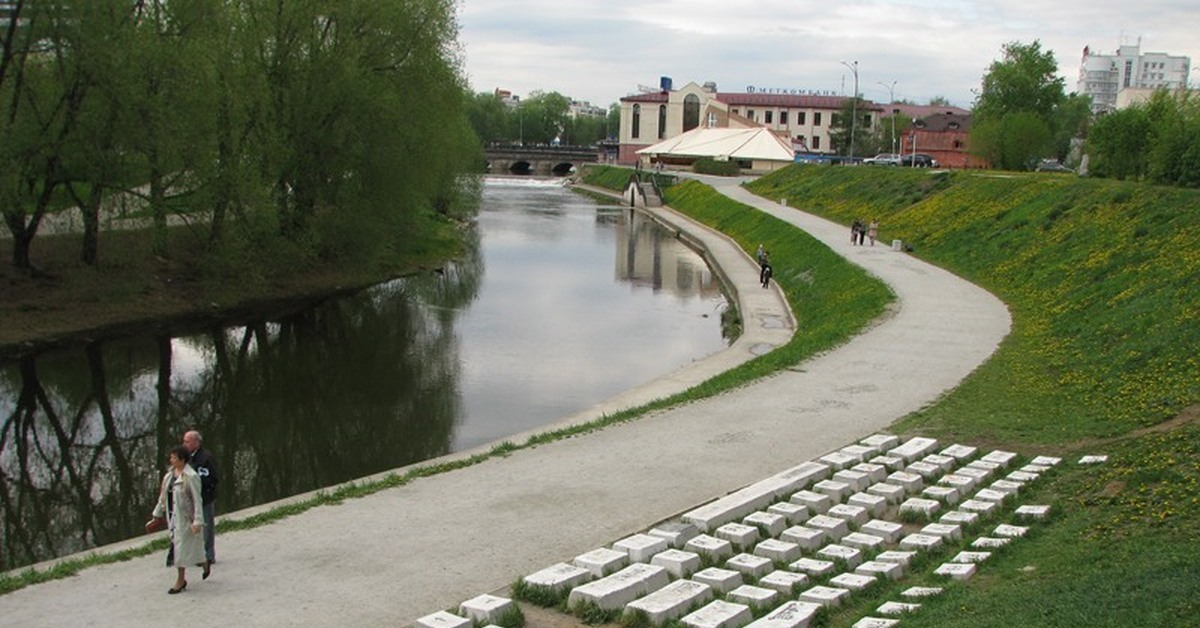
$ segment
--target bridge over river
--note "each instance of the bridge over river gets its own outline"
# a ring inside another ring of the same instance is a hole
[[[516,174],[550,176],[566,176],[578,165],[584,163],[594,163],[604,161],[603,148],[595,146],[542,145],[531,146],[513,144],[488,146],[485,150],[488,166],[487,173],[498,174]]]

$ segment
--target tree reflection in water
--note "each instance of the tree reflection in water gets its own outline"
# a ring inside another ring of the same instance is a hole
[[[475,258],[435,274],[395,281],[348,297],[197,333],[194,329],[175,336],[128,338],[30,356],[0,366],[0,507],[3,513],[0,571],[135,536],[152,510],[166,453],[190,426],[202,431],[224,472],[218,511],[226,512],[350,480],[449,452],[459,406],[457,342],[454,326],[457,311],[476,297],[482,262]]]

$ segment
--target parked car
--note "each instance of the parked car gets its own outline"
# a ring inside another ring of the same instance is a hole
[[[1035,168],[1036,171],[1041,172],[1074,173],[1075,171],[1065,166],[1055,159],[1042,159]]]
[[[864,165],[887,165],[892,166],[899,165],[900,161],[900,155],[889,153],[882,153],[872,157],[861,160]]]
[[[934,168],[938,166],[937,161],[931,156],[927,154],[917,153],[915,154],[906,154],[900,157],[899,165],[906,167],[927,167]]]

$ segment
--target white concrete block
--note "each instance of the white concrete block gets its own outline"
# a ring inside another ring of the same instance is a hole
[[[972,563],[944,563],[936,568],[934,572],[937,575],[948,577],[954,580],[961,581],[969,580],[977,571],[976,565]]]
[[[777,499],[776,492],[785,490],[790,483],[788,479],[778,478],[772,481],[762,481],[736,491],[690,511],[680,517],[683,522],[695,525],[704,532],[709,532],[726,523],[739,520],[756,511],[764,509]]]
[[[999,510],[1000,506],[998,502],[978,500],[976,499],[968,499],[957,505],[958,510],[979,513],[982,517],[991,514]]]
[[[666,539],[672,548],[681,549],[688,540],[700,534],[698,527],[693,524],[678,522],[676,523],[667,523],[661,524],[648,531],[647,534]]]
[[[907,550],[932,551],[941,547],[943,543],[942,537],[914,533],[906,536],[899,541],[899,548]]]
[[[893,628],[899,624],[899,620],[888,618],[881,618],[868,616],[860,619],[852,625],[852,628]]]
[[[1078,464],[1086,465],[1101,464],[1107,462],[1108,456],[1106,455],[1087,455],[1080,458]]]
[[[735,548],[745,548],[752,547],[758,540],[760,536],[759,530],[755,527],[737,523],[728,523],[719,527],[712,533],[715,537],[729,541],[733,544]]]
[[[776,492],[775,499],[781,499],[798,490],[804,489],[816,482],[828,478],[832,470],[829,466],[816,462],[808,461],[771,477],[781,485],[782,492]]]
[[[858,492],[863,491],[872,484],[871,478],[865,473],[851,469],[843,469],[833,474],[832,479],[834,481],[842,482],[850,486],[853,492]]]
[[[893,544],[899,541],[902,534],[902,525],[895,522],[878,519],[875,519],[866,523],[860,528],[860,532],[884,538],[888,544]]]
[[[1040,520],[1046,519],[1049,516],[1051,507],[1048,505],[1023,505],[1018,507],[1015,511],[1016,517]]]
[[[805,527],[818,530],[824,532],[827,539],[834,541],[839,540],[850,532],[849,525],[846,520],[825,515],[817,515],[812,517],[806,522]]]
[[[883,450],[877,447],[861,444],[856,444],[844,447],[838,451],[842,453],[856,459],[857,464],[863,462],[875,456],[883,453]]]
[[[635,563],[617,572],[603,578],[575,587],[568,596],[568,607],[584,602],[592,602],[603,610],[617,610],[636,599],[665,586],[670,582],[670,577],[665,569],[659,566],[640,563]]]
[[[892,449],[901,444],[901,440],[898,436],[887,434],[875,434],[859,441],[860,444],[875,448],[881,451],[887,451]]]
[[[869,463],[881,465],[891,472],[902,470],[907,463],[901,456],[886,455],[877,456],[869,460]]]
[[[911,599],[916,599],[940,595],[943,591],[943,587],[931,587],[915,586],[907,589],[901,593],[901,596]]]
[[[984,455],[980,460],[984,462],[996,464],[1002,467],[1007,467],[1017,457],[1017,453],[1005,451],[997,450]]]
[[[910,498],[902,503],[899,508],[900,513],[909,512],[913,512],[927,518],[932,518],[941,508],[941,504],[935,500],[920,498]]]
[[[944,476],[938,479],[937,485],[954,489],[960,497],[965,497],[979,485],[982,480],[970,476],[957,473],[953,473]]]
[[[863,562],[864,556],[862,550],[838,544],[829,544],[817,551],[816,556],[820,559],[837,562],[838,561],[845,563],[847,569],[853,569]]]
[[[792,495],[789,500],[792,503],[805,506],[810,514],[820,514],[826,512],[834,503],[831,497],[825,494],[819,493],[809,490],[801,490]]]
[[[863,508],[872,517],[881,517],[886,513],[888,501],[885,497],[864,492],[860,492],[850,496],[845,503],[848,505]]]
[[[994,529],[993,534],[998,537],[1017,538],[1025,536],[1028,531],[1028,527],[1005,524],[1000,524]]]
[[[803,526],[794,526],[784,531],[780,536],[780,540],[793,543],[799,546],[802,550],[809,551],[814,551],[824,544],[827,539],[825,531]]]
[[[855,573],[893,580],[898,580],[902,578],[904,574],[904,566],[898,563],[874,560],[864,562],[855,568]]]
[[[979,549],[997,549],[1002,548],[1009,544],[1012,540],[1011,538],[984,537],[979,537],[971,543],[971,547]]]
[[[917,460],[937,450],[938,443],[935,439],[922,437],[915,437],[887,451],[888,454],[901,457],[910,462]]]
[[[974,482],[972,488],[980,486],[990,478],[995,472],[991,470],[971,466],[972,463],[960,468],[950,475],[958,477],[964,477],[972,479]]]
[[[702,563],[700,555],[696,553],[677,549],[669,549],[655,555],[651,560],[651,564],[663,567],[672,575],[677,578],[687,578],[698,570]]]
[[[868,462],[864,462],[855,465],[849,469],[855,471],[866,474],[869,479],[871,484],[877,483],[885,481],[887,476],[890,471],[884,465]]]
[[[930,454],[921,459],[921,462],[933,465],[939,468],[942,474],[950,472],[958,465],[958,460],[953,457],[940,454]]]
[[[474,625],[471,620],[466,618],[455,615],[446,611],[439,611],[434,613],[420,618],[415,622],[415,626],[422,628],[469,628]]]
[[[911,562],[917,555],[917,551],[909,551],[891,550],[882,552],[875,557],[875,560],[881,562],[889,562],[898,564],[907,569]]]
[[[944,513],[939,519],[939,523],[968,527],[974,525],[979,521],[980,517],[979,513],[957,510]]]
[[[897,471],[892,473],[888,476],[887,483],[900,486],[909,494],[914,494],[920,491],[924,486],[924,481],[921,475],[904,471]]]
[[[873,553],[879,550],[886,544],[885,538],[869,534],[858,532],[854,532],[841,539],[840,543],[847,546],[862,550],[866,553]]]
[[[1008,480],[997,480],[988,487],[993,490],[1011,495],[1015,495],[1025,486],[1021,483]]]
[[[827,511],[826,516],[843,519],[849,523],[851,528],[856,528],[870,520],[870,514],[865,507],[848,504],[836,504]]]
[[[770,613],[748,625],[748,628],[807,628],[821,606],[815,603],[794,601],[789,601],[780,606]]]
[[[669,544],[667,540],[659,537],[646,534],[636,534],[613,543],[612,550],[627,552],[631,562],[647,563],[656,554],[669,548]]]
[[[866,493],[882,497],[890,504],[898,504],[906,497],[907,491],[903,486],[889,483],[877,483],[868,488]]]
[[[981,489],[974,494],[973,499],[977,501],[984,501],[993,502],[1001,505],[1005,500],[1009,498],[1009,494],[988,488],[984,489]]]
[[[720,600],[715,600],[707,605],[683,617],[681,621],[686,626],[694,628],[738,628],[747,624],[753,619],[750,608],[746,605],[727,602]]]
[[[749,515],[744,519],[741,524],[758,528],[764,537],[776,537],[786,529],[789,525],[788,520],[782,515],[775,513],[760,511]]]
[[[516,603],[510,599],[488,594],[483,594],[461,603],[458,609],[459,614],[472,620],[478,624],[493,623],[501,621],[506,613],[510,613],[516,609]]]
[[[1033,482],[1039,479],[1040,475],[1036,473],[1029,472],[1018,470],[1009,473],[1005,478],[1005,480],[1022,483],[1026,483]]]
[[[1029,462],[1032,464],[1050,467],[1056,466],[1061,463],[1061,458],[1057,457],[1043,456],[1038,456]]]
[[[742,573],[732,570],[714,567],[710,567],[697,572],[693,575],[692,580],[705,583],[712,587],[718,595],[723,595],[744,583]]]
[[[793,571],[805,574],[813,578],[820,578],[833,573],[836,567],[832,561],[822,560],[810,558],[802,558],[788,566]]]
[[[919,610],[922,605],[915,603],[889,601],[878,607],[875,611],[880,614],[894,616],[901,615]]]
[[[555,592],[564,591],[589,581],[594,577],[589,570],[579,566],[562,563],[558,563],[522,578],[526,585],[550,590]]]
[[[706,534],[702,534],[688,540],[684,545],[684,549],[704,556],[708,556],[712,561],[720,561],[730,556],[734,553],[732,544],[727,540],[717,538]]]
[[[980,563],[990,558],[992,552],[982,551],[961,551],[952,558],[950,562],[961,563]]]
[[[778,591],[786,597],[790,598],[795,596],[801,588],[806,587],[810,581],[809,577],[805,574],[782,570],[776,570],[758,580],[758,585]]]
[[[959,491],[951,487],[947,486],[936,485],[924,488],[921,493],[922,497],[935,500],[948,505],[952,505],[957,504],[960,499]]]
[[[767,511],[774,514],[778,514],[784,517],[790,525],[794,525],[804,523],[809,517],[808,507],[790,502],[779,502],[768,507]]]
[[[726,601],[743,604],[755,609],[767,609],[773,607],[782,597],[777,590],[751,585],[741,585],[726,595]]]
[[[834,504],[843,502],[849,495],[855,492],[847,483],[831,479],[829,480],[823,480],[813,485],[812,491],[829,496]]]
[[[629,564],[629,558],[626,552],[614,550],[607,548],[600,548],[580,555],[574,558],[573,565],[586,569],[596,578],[604,577],[617,571]]]
[[[1052,469],[1052,467],[1043,465],[1034,464],[1030,463],[1023,466],[1018,470],[1033,474],[1041,475],[1046,473]]]
[[[828,607],[836,607],[849,597],[850,593],[848,589],[823,586],[815,586],[806,590],[800,594],[798,600],[802,602],[808,602],[822,605]]]
[[[942,455],[954,458],[961,463],[968,461],[978,453],[978,447],[959,444],[952,444],[938,452]]]
[[[857,573],[843,573],[833,577],[829,580],[829,584],[834,587],[848,589],[852,591],[861,591],[877,581],[877,576]]]
[[[820,457],[819,462],[827,465],[835,471],[847,468],[861,461],[861,460],[853,456],[843,453],[839,451],[835,451]]]
[[[745,575],[756,579],[765,575],[774,570],[773,560],[765,557],[746,553],[741,553],[730,558],[724,564],[727,569],[737,571]]]
[[[712,588],[706,584],[689,580],[677,580],[662,588],[628,604],[625,612],[640,611],[646,613],[652,625],[658,626],[687,614],[690,609],[711,602],[714,596]]]
[[[927,482],[932,482],[945,473],[939,466],[926,462],[918,461],[909,464],[905,469],[907,473],[919,475]]]
[[[933,536],[937,536],[948,542],[953,541],[957,541],[962,539],[962,530],[960,526],[956,525],[937,523],[932,523],[923,527],[919,533]]]
[[[772,539],[766,539],[758,544],[754,549],[753,554],[778,562],[789,563],[799,559],[802,555],[802,551],[799,545],[795,543],[782,540]]]

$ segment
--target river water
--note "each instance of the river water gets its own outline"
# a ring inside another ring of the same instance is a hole
[[[217,326],[174,330],[166,335],[102,339],[0,364],[0,506],[3,510],[1,571],[138,535],[153,505],[166,454],[189,426],[201,429],[223,472],[217,512],[229,512],[474,447],[553,422],[726,347],[719,320],[727,304],[714,277],[699,256],[645,217],[574,194],[554,181],[497,178],[484,185],[475,251],[440,271],[389,282],[352,295],[331,298]]]

